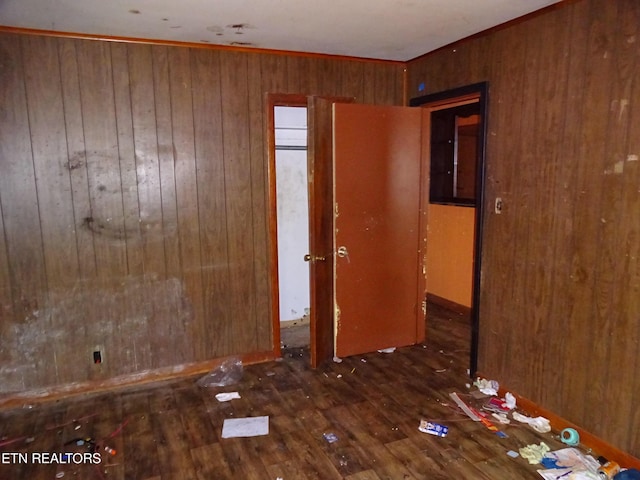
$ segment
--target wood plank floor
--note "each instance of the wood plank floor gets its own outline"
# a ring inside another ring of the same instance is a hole
[[[57,478],[169,480],[208,479],[346,479],[355,480],[406,479],[537,479],[536,469],[521,458],[511,459],[506,453],[532,443],[547,442],[553,449],[563,447],[551,434],[537,434],[524,424],[510,425],[502,429],[509,437],[501,438],[457,411],[448,394],[455,391],[470,402],[468,384],[469,327],[466,318],[431,305],[426,343],[399,349],[390,354],[375,353],[352,357],[311,371],[307,348],[291,347],[284,350],[282,361],[244,367],[241,381],[231,386],[202,389],[194,378],[82,397],[0,412],[0,480]],[[78,438],[98,440],[102,461],[99,465],[32,462],[32,453],[86,452],[85,447],[66,443]],[[249,438],[220,438],[224,419],[269,415],[269,435]],[[444,439],[417,431],[420,418],[447,425],[449,434]],[[215,393],[238,391],[242,398],[223,403],[216,401]],[[13,452],[26,454],[29,461],[21,463],[18,457],[6,457]],[[111,446],[118,453],[109,456],[102,447]],[[338,441],[329,442],[323,434],[334,434]]]

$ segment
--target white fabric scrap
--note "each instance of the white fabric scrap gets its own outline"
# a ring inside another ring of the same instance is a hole
[[[227,393],[219,393],[215,395],[215,398],[220,402],[225,402],[229,401],[233,399],[237,399],[241,398],[238,392],[229,392]]]
[[[258,417],[251,417],[231,419],[225,419],[223,424],[222,433],[222,438],[251,437],[256,436],[267,435],[269,432],[269,416],[260,416]]]
[[[516,420],[522,423],[526,423],[530,425],[533,429],[540,433],[546,433],[551,431],[551,428],[549,420],[541,416],[533,418],[520,414],[517,412],[513,412],[512,416]]]

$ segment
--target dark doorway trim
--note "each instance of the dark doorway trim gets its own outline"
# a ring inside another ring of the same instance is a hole
[[[470,368],[469,373],[471,378],[475,378],[478,367],[479,334],[480,318],[480,290],[482,247],[482,229],[484,214],[484,193],[486,146],[488,91],[488,82],[481,82],[411,99],[408,105],[432,108],[442,107],[478,98],[481,122],[478,134],[478,160],[476,172],[476,200],[474,238],[474,258],[472,288],[471,329],[470,362]]]

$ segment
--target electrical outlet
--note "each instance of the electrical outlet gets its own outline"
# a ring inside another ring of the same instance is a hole
[[[501,197],[496,197],[495,201],[495,205],[494,208],[495,214],[501,214],[502,212],[503,206],[503,202]]]
[[[104,363],[105,358],[104,357],[104,347],[100,346],[95,346],[93,350],[92,357],[93,362],[95,365],[99,365],[103,363]]]

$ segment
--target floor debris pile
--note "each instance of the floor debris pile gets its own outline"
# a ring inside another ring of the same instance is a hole
[[[532,417],[517,411],[515,397],[508,391],[503,399],[498,397],[499,385],[497,381],[478,378],[472,385],[466,385],[470,390],[466,395],[452,391],[449,395],[461,412],[474,422],[479,422],[502,439],[507,439],[510,435],[500,429],[519,427],[526,425],[537,432],[550,435],[550,440],[564,444],[566,448],[553,449],[545,442],[533,443],[506,450],[506,454],[515,460],[519,458],[526,460],[529,464],[542,466],[536,472],[546,480],[623,480],[640,479],[640,470],[622,468],[618,464],[603,457],[594,458],[589,449],[581,448],[579,432],[572,428],[566,428],[557,435],[553,434],[550,421],[542,416]],[[420,431],[427,431],[422,428],[427,421],[422,420]],[[491,419],[498,422],[499,428]],[[514,424],[512,419],[519,423]]]

